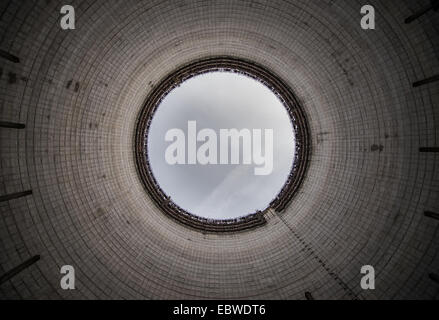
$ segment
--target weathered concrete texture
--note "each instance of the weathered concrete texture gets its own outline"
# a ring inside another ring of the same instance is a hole
[[[260,298],[305,299],[305,292],[310,292],[315,299],[439,298],[439,286],[428,274],[439,272],[438,220],[425,215],[424,211],[439,213],[439,161],[436,152],[419,152],[419,147],[437,147],[439,143],[439,90],[437,81],[414,88],[412,83],[439,74],[438,13],[430,12],[408,25],[403,20],[430,1],[368,0],[377,9],[377,31],[363,31],[360,27],[360,8],[366,2],[357,0],[235,1],[85,1],[70,1],[76,8],[76,31],[63,31],[59,26],[61,1],[0,1],[0,49],[20,59],[17,63],[0,57],[0,121],[26,124],[26,129],[0,128],[1,171],[0,196],[31,190],[31,195],[1,202],[0,237],[0,275],[14,268],[33,256],[40,255],[40,259],[0,286],[0,298]],[[231,55],[255,61],[281,76],[296,92],[308,115],[313,142],[312,158],[304,184],[285,212],[278,215],[270,213],[267,225],[254,231],[237,234],[206,235],[183,227],[159,212],[145,193],[136,171],[133,148],[135,121],[144,100],[154,85],[166,74],[184,63],[211,55]],[[75,265],[78,290],[62,291],[59,285],[61,265]],[[372,264],[377,272],[376,291],[362,291],[360,287],[360,266]]]

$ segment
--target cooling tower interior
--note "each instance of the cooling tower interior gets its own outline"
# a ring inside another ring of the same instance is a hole
[[[0,299],[203,299],[288,300],[305,299],[307,294],[318,300],[439,299],[439,17],[437,1],[383,0],[252,0],[235,1],[139,0],[7,1],[0,2],[0,201]],[[141,114],[151,95],[166,78],[189,64],[220,57],[251,62],[269,72],[290,90],[301,107],[307,128],[307,156],[300,160],[306,166],[299,184],[284,206],[270,208],[258,215],[264,223],[227,232],[192,227],[166,214],[145,186],[136,161],[136,132]],[[75,8],[75,30],[60,28],[60,8],[67,3]],[[60,288],[61,267],[67,265],[75,267],[75,291]],[[361,288],[362,266],[373,266],[376,275],[374,291]],[[374,29],[364,30],[361,25],[363,5],[374,6],[376,24]]]

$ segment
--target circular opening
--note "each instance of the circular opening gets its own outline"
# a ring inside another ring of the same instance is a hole
[[[266,209],[279,193],[287,180],[294,163],[295,143],[293,126],[286,109],[275,93],[262,83],[243,74],[225,71],[213,71],[187,79],[167,94],[160,103],[152,119],[147,136],[147,152],[152,173],[161,189],[176,205],[196,216],[217,220],[233,219],[249,215]]]
[[[304,112],[291,90],[280,78],[261,66],[249,61],[228,57],[215,57],[195,61],[176,70],[163,79],[150,93],[139,116],[135,138],[136,164],[142,181],[150,197],[162,211],[179,222],[202,231],[223,232],[247,230],[265,224],[266,208],[282,212],[297,191],[305,175],[309,153],[308,128]]]

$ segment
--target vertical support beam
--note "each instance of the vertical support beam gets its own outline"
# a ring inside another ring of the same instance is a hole
[[[405,23],[408,24],[416,20],[431,10],[437,11],[439,8],[439,1],[437,0],[431,0],[431,5],[422,9],[405,19]]]
[[[416,20],[425,14],[433,8],[430,6],[428,7],[427,7],[414,13],[414,14],[410,16],[405,19],[405,24],[409,24],[414,21]]]
[[[11,200],[16,199],[18,198],[27,196],[32,194],[32,190],[26,190],[28,191],[19,192],[11,194],[0,196],[0,202],[8,201]]]
[[[306,300],[315,300],[311,293],[309,292],[305,292],[305,296]]]
[[[428,211],[426,211],[425,210],[424,215],[430,218],[432,218],[438,220],[439,220],[439,214],[434,212]]]
[[[439,75],[434,75],[434,76],[418,81],[417,81],[413,83],[413,87],[417,87],[434,82],[439,81]]]
[[[36,255],[21,264],[10,270],[0,276],[0,284],[1,284],[9,280],[13,277],[18,274],[22,271],[26,269],[30,266],[37,262],[37,261],[41,259],[39,255]]]
[[[439,284],[439,275],[434,273],[430,273],[429,276],[430,279],[438,284]]]
[[[25,128],[25,124],[17,123],[10,122],[0,121],[0,127],[7,128],[19,129],[23,129]]]
[[[10,53],[0,49],[0,57],[10,61],[14,63],[19,63],[20,61],[20,59],[18,57],[11,54]]]
[[[421,147],[420,149],[419,147],[419,152],[425,153],[430,152],[439,152],[439,147]]]

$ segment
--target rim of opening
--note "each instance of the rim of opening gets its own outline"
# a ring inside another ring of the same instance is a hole
[[[247,60],[231,57],[212,57],[195,61],[185,65],[167,75],[152,91],[147,97],[137,120],[135,139],[135,150],[136,166],[145,189],[157,206],[168,216],[180,223],[198,230],[209,232],[231,232],[251,229],[266,224],[265,214],[270,208],[280,213],[284,210],[299,188],[305,176],[310,153],[309,129],[304,111],[290,88],[277,76],[260,65]],[[195,76],[216,71],[224,71],[242,74],[257,80],[269,88],[279,99],[287,111],[293,128],[296,141],[294,161],[287,179],[279,193],[270,203],[264,212],[258,211],[239,218],[222,220],[216,219],[209,219],[197,216],[183,209],[171,200],[161,188],[154,176],[150,167],[147,144],[150,125],[155,112],[166,95],[183,82]]]

